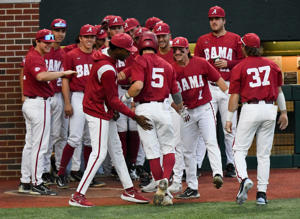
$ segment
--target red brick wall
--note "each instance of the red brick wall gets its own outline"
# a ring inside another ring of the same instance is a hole
[[[32,44],[36,32],[39,28],[39,3],[28,3],[19,0],[15,2],[22,2],[20,3],[0,3],[0,180],[19,178],[20,174],[21,159],[25,136],[25,125],[21,109],[22,105],[21,100],[21,92],[19,84],[19,76],[20,68],[19,66],[23,58]],[[26,2],[40,2],[38,1],[29,1]]]

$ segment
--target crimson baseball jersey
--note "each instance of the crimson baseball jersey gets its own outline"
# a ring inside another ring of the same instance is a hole
[[[65,46],[63,49],[65,53],[67,53],[76,48],[78,48],[78,44],[72,44]]]
[[[229,94],[234,94],[232,93],[240,94],[242,103],[247,102],[263,100],[268,101],[273,101],[277,100],[278,94],[278,86],[282,86],[282,75],[281,71],[277,65],[272,61],[266,58],[262,57],[250,57],[245,58],[238,64],[233,68],[230,83]]]
[[[188,65],[184,67],[174,63],[173,66],[176,72],[177,76],[177,81],[179,85],[184,104],[190,109],[203,105],[207,103],[212,99],[208,84],[208,80],[214,82],[218,80],[221,76],[219,72],[208,62],[204,59],[199,57],[192,57],[189,61]]]
[[[161,54],[159,50],[158,49],[157,55],[159,56],[168,62],[168,63],[173,64],[175,62],[173,58],[173,49],[169,49],[171,50],[166,54]]]
[[[20,67],[24,68],[26,58],[24,57],[21,63],[20,62]],[[33,50],[36,48],[32,46],[31,46],[28,51],[28,52]],[[27,52],[26,56],[28,54]]]
[[[173,94],[179,92],[178,86],[176,82],[176,74],[174,70],[170,64],[159,56],[155,54],[144,54],[141,56],[137,56],[131,70],[132,81],[141,81],[145,84],[143,88],[139,95],[134,98],[135,102],[156,101],[162,101],[166,98],[168,98],[170,93]]]
[[[135,115],[130,109],[121,102],[118,96],[117,80],[116,61],[107,55],[103,54],[98,50],[93,56],[95,62],[92,68],[90,77],[88,79],[83,102],[83,111],[88,114],[95,117],[103,119],[108,120],[112,119],[113,115],[113,110],[120,112],[130,117],[134,117]]]
[[[84,91],[86,84],[87,79],[90,74],[90,71],[94,62],[92,55],[95,52],[90,53],[86,53],[80,50],[80,48],[75,48],[66,54],[65,57],[63,65],[64,66],[64,70],[73,70],[77,72],[77,74],[73,74],[67,77],[70,79],[70,90],[73,92]]]
[[[204,58],[212,64],[221,74],[225,81],[230,81],[230,75],[231,70],[243,57],[240,40],[241,40],[240,36],[234,33],[227,31],[225,35],[217,37],[210,33],[204,35],[199,37],[196,44],[194,52],[195,56],[199,56]],[[228,67],[223,69],[219,69],[214,66],[214,61],[217,57],[226,60],[228,64]]]
[[[40,53],[34,49],[31,49],[26,56],[26,61],[24,67],[23,88],[23,92],[24,96],[33,97],[39,96],[42,97],[48,97],[53,96],[54,93],[49,83],[44,81],[38,81],[36,78],[39,73],[43,72],[47,72],[47,68],[44,59]]]
[[[47,67],[49,72],[58,72],[63,71],[63,61],[65,54],[64,50],[59,47],[58,49],[55,49],[52,47],[49,53],[45,54],[44,57],[46,64]],[[61,87],[62,85],[61,78],[57,78],[59,79],[53,80],[50,82],[53,89],[55,93],[60,92],[61,92]]]

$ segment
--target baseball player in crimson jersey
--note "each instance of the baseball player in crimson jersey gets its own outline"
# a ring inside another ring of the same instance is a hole
[[[136,29],[138,29],[140,26],[140,24],[138,20],[134,18],[128,18],[125,20],[124,27],[124,32],[128,34],[133,38],[134,38],[134,35],[133,35]]]
[[[171,65],[156,54],[158,47],[157,39],[154,33],[150,32],[145,32],[141,37],[139,44],[139,51],[141,55],[136,57],[135,62],[132,66],[131,71],[132,85],[122,98],[122,101],[129,100],[132,96],[137,104],[135,112],[138,114],[146,115],[153,127],[153,130],[145,130],[138,126],[138,131],[146,156],[149,161],[152,174],[158,186],[157,192],[155,193],[153,201],[155,205],[168,205],[172,204],[172,195],[167,191],[168,183],[175,161],[175,142],[173,124],[172,126],[171,107],[169,101],[169,94],[171,93],[175,103],[178,105],[183,117],[188,121],[188,116],[184,110],[182,103],[182,99],[175,79],[175,73]],[[163,156],[163,168],[161,167],[160,160],[161,153]]]
[[[85,198],[85,194],[98,168],[104,160],[108,149],[121,181],[125,190],[121,197],[124,200],[142,203],[148,203],[149,201],[140,195],[134,188],[128,173],[126,165],[122,152],[121,144],[117,132],[116,123],[113,119],[113,110],[116,110],[127,115],[136,120],[139,125],[144,129],[149,130],[153,127],[147,123],[147,119],[143,116],[138,116],[122,103],[118,96],[118,90],[116,82],[116,77],[117,73],[115,65],[117,60],[123,60],[129,56],[130,52],[134,52],[137,48],[133,46],[133,41],[128,34],[118,34],[112,37],[107,54],[102,54],[99,50],[94,56],[95,62],[87,85],[83,102],[83,107],[90,131],[92,143],[92,152],[89,159],[88,164],[81,181],[75,193],[68,203],[73,206],[86,207],[90,207],[94,205]]]
[[[231,96],[229,101],[226,125],[226,130],[232,133],[232,121],[233,113],[237,110],[239,98],[241,97],[242,107],[234,143],[233,147],[234,157],[238,180],[240,183],[240,188],[236,200],[238,204],[243,204],[247,199],[248,190],[252,188],[253,183],[248,177],[247,170],[247,166],[245,158],[256,133],[257,167],[257,188],[256,203],[260,205],[268,204],[266,194],[270,169],[270,157],[276,123],[277,107],[273,103],[277,101],[281,114],[278,120],[280,130],[287,128],[288,122],[285,99],[281,89],[282,81],[282,73],[278,66],[272,61],[266,58],[260,57],[260,39],[255,33],[248,33],[243,36],[241,40],[244,54],[247,57],[234,67],[230,81],[230,87],[229,92]]]
[[[177,81],[181,90],[183,101],[187,108],[191,118],[190,121],[183,124],[182,129],[183,151],[186,170],[186,181],[188,186],[184,193],[177,195],[176,198],[183,199],[196,198],[200,197],[198,190],[198,182],[196,174],[196,149],[199,134],[201,135],[208,151],[208,155],[213,173],[213,182],[218,189],[223,185],[221,155],[218,145],[216,135],[216,127],[215,118],[211,101],[211,95],[208,84],[208,80],[215,82],[224,93],[228,88],[223,79],[217,70],[203,58],[193,57],[190,54],[188,40],[183,37],[178,37],[173,40],[172,48],[173,47],[174,58],[176,61],[173,66],[177,74]]]
[[[101,25],[97,25],[95,26],[97,30],[97,31],[95,47],[96,50],[101,49],[102,49],[108,46],[108,36],[106,30],[103,29]]]
[[[56,182],[59,188],[68,188],[65,175],[65,170],[76,148],[82,147],[82,140],[84,145],[84,159],[86,164],[91,150],[89,132],[82,106],[82,102],[87,79],[90,73],[90,70],[94,62],[92,58],[93,50],[93,46],[95,42],[96,30],[92,25],[87,24],[81,27],[79,39],[80,39],[80,43],[79,47],[72,50],[66,54],[64,62],[64,69],[75,69],[78,73],[76,76],[63,78],[62,83],[62,91],[65,105],[64,107],[65,115],[69,117],[69,134],[66,146],[64,148]]]
[[[62,154],[63,147],[65,146],[67,137],[67,131],[68,121],[64,115],[64,104],[62,95],[61,90],[61,78],[51,81],[51,85],[54,91],[54,96],[50,98],[51,114],[51,130],[49,147],[45,156],[44,167],[44,172],[42,177],[45,184],[50,184],[55,183],[54,177],[50,173],[50,160],[54,145],[55,149],[55,162],[56,168],[54,169],[59,169],[59,164]],[[63,71],[63,60],[65,53],[60,47],[60,43],[65,39],[67,25],[65,20],[57,18],[53,20],[51,24],[52,31],[55,38],[55,40],[49,53],[45,54],[44,58],[48,69],[48,71],[55,71],[53,72]]]
[[[145,27],[151,31],[153,31],[154,26],[158,23],[162,23],[163,21],[159,18],[155,17],[151,17],[147,19],[145,23]]]
[[[76,73],[75,71],[48,72],[43,56],[50,51],[52,42],[55,42],[54,36],[50,30],[44,29],[36,32],[36,47],[28,52],[24,68],[23,91],[25,98],[22,109],[26,124],[26,143],[23,150],[22,157],[21,172],[22,176],[20,180],[19,192],[46,195],[56,195],[56,193],[52,191],[46,186],[44,184],[42,178],[45,156],[48,147],[50,134],[50,102],[49,97],[53,96],[54,93],[48,81],[54,80],[60,77]],[[30,181],[31,181],[33,185],[31,189]]]
[[[194,53],[197,56],[203,57],[213,65],[219,72],[229,87],[229,82],[231,74],[231,70],[243,57],[240,40],[240,36],[234,33],[227,31],[224,26],[226,22],[224,9],[218,6],[210,7],[208,14],[210,27],[212,32],[199,37],[197,41]],[[214,108],[215,114],[219,111],[223,127],[225,128],[227,107],[229,98],[228,94],[222,92],[215,83],[210,83],[210,90],[213,98],[211,102]],[[235,177],[236,175],[233,164],[233,159],[232,146],[235,133],[237,117],[235,112],[233,120],[233,129],[232,133],[224,132],[224,136],[225,150],[227,159],[226,166],[226,172],[225,176],[230,177]]]

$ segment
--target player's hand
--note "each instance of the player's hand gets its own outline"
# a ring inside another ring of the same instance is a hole
[[[113,120],[116,121],[118,120],[120,116],[119,112],[114,110],[113,113]]]
[[[139,115],[135,115],[135,117],[133,118],[138,124],[139,125],[145,130],[152,130],[153,127],[152,124],[148,123],[151,121],[149,119],[144,116],[140,115],[139,117]]]
[[[68,70],[64,71],[64,76],[70,75],[73,74],[77,74],[77,72],[72,70]]]
[[[232,133],[232,122],[230,121],[226,121],[225,129],[227,131],[225,132]]]
[[[283,111],[279,117],[277,124],[279,125],[280,130],[282,130],[286,129],[288,125],[288,121],[287,112],[285,111]]]
[[[67,117],[71,117],[73,114],[73,109],[71,104],[65,104],[64,110],[65,112],[65,116]]]
[[[120,82],[120,80],[125,80],[126,78],[126,76],[124,72],[122,71],[117,74],[117,78]]]
[[[190,120],[190,116],[188,111],[186,107],[184,106],[185,107],[181,107],[183,108],[179,110],[179,113],[182,118],[184,121],[184,122],[188,122]]]
[[[215,66],[220,69],[223,68],[227,68],[228,64],[226,60],[222,59],[217,59],[214,63]]]
[[[24,104],[24,102],[26,98],[23,94],[21,97],[22,104],[23,102]]]

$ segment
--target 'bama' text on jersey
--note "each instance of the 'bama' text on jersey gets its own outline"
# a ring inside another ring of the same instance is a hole
[[[178,85],[181,92],[184,91],[195,88],[203,87],[204,85],[203,78],[202,80],[202,75],[192,75],[194,76],[189,76],[186,78],[182,78],[177,82],[179,82]]]
[[[76,66],[77,78],[84,76],[88,76],[90,73],[90,69],[92,68],[92,64],[85,64],[81,65],[78,65]]]
[[[206,60],[213,59],[217,58],[217,57],[229,60],[231,61],[232,59],[232,48],[222,47],[213,47],[209,48],[205,48],[204,51]]]

